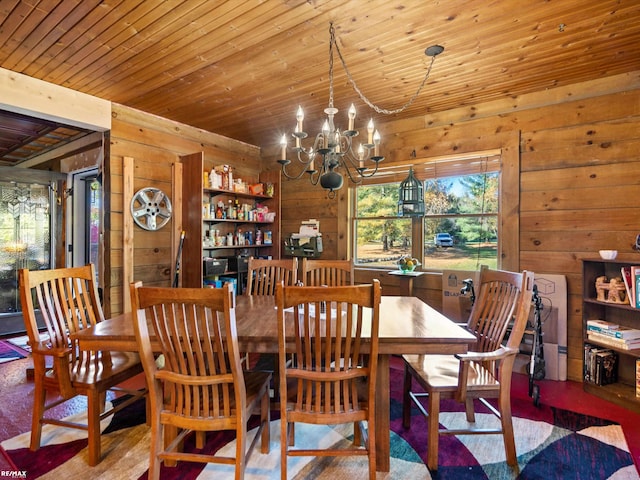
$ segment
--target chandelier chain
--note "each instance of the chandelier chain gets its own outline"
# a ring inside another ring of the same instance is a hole
[[[367,105],[378,113],[388,115],[396,114],[402,112],[412,104],[419,95],[429,77],[435,59],[432,55],[430,63],[424,78],[417,90],[407,102],[399,108],[390,110],[377,106],[366,97],[357,85],[348,68],[335,38],[333,23],[330,23],[330,98],[331,104],[333,99],[333,61],[332,46],[334,45],[346,74],[348,79],[354,90]]]
[[[334,65],[333,56],[333,46],[335,43],[335,35],[333,25],[331,22],[330,27],[330,34],[329,57],[329,108],[334,106],[333,99],[334,101],[333,89],[334,91],[333,82],[333,63]]]

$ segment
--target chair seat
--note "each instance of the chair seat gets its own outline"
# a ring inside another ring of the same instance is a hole
[[[79,389],[86,388],[94,388],[100,385],[116,385],[136,374],[143,372],[143,368],[138,354],[130,352],[98,352],[98,357],[92,354],[92,358],[84,361],[76,361],[71,367],[70,378],[74,387]],[[48,370],[47,376],[52,376],[52,371]]]
[[[443,392],[455,392],[458,388],[458,383],[460,362],[454,355],[404,355],[403,358],[415,378],[425,390],[437,390]],[[469,362],[469,375],[467,385],[468,391],[492,391],[499,388],[499,382],[489,370],[477,362]]]

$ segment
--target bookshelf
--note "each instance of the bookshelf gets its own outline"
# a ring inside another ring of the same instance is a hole
[[[630,303],[618,303],[607,301],[597,294],[596,283],[603,276],[609,279],[622,277],[621,267],[640,266],[631,262],[619,260],[585,259],[583,263],[583,285],[582,308],[583,330],[583,344],[585,352],[584,365],[588,369],[587,353],[590,345],[603,348],[610,349],[617,354],[617,381],[606,385],[599,385],[585,380],[582,387],[585,391],[632,410],[640,413],[640,397],[636,396],[636,360],[640,358],[640,348],[630,349],[619,348],[609,343],[588,337],[587,321],[596,319],[627,327],[640,329],[640,309],[632,307]],[[585,377],[588,375],[585,369]]]
[[[260,182],[273,184],[273,193],[269,195],[210,188],[204,185],[203,173],[210,170],[217,162],[205,158],[203,151],[180,157],[183,168],[183,228],[186,232],[182,256],[182,286],[197,288],[203,286],[206,276],[203,259],[226,259],[227,263],[222,272],[216,272],[214,276],[235,277],[239,294],[243,291],[243,285],[246,275],[246,263],[249,256],[269,256],[280,258],[280,171],[245,173],[241,176],[250,183]],[[258,204],[266,205],[274,217],[268,219],[262,218],[216,218],[215,213],[205,212],[204,205],[216,205],[219,201],[226,207],[230,203],[241,205],[249,205],[251,209]],[[241,244],[235,240],[243,233],[251,232],[251,239]],[[213,231],[216,237],[225,238],[224,243],[212,243]],[[262,232],[262,240],[258,242],[258,231]]]

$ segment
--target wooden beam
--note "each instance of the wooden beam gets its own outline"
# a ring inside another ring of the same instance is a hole
[[[63,87],[46,82],[2,68],[0,68],[0,103],[4,110],[37,117],[78,127],[100,131],[111,130],[111,102]]]

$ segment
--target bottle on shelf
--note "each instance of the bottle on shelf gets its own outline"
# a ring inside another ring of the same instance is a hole
[[[221,178],[220,173],[216,172],[214,168],[212,168],[210,173],[209,176],[210,188],[215,189],[219,189],[221,186]]]

